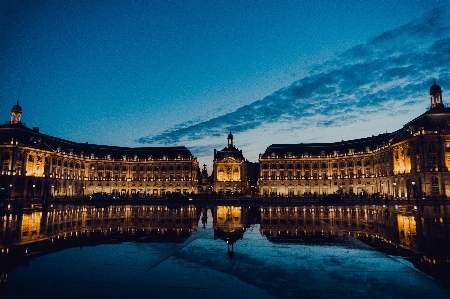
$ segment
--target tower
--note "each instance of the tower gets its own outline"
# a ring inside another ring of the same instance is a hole
[[[430,95],[431,105],[431,109],[438,108],[443,108],[444,106],[442,102],[442,91],[440,86],[436,84],[436,82],[434,79],[434,83],[430,88]]]
[[[21,124],[22,114],[22,109],[19,105],[19,101],[18,99],[16,105],[13,106],[11,112],[10,124]]]
[[[230,135],[229,133],[227,140],[228,138],[228,148],[232,148],[233,146],[233,136],[230,130]]]

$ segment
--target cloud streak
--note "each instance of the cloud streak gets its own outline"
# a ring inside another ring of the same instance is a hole
[[[233,112],[198,123],[181,124],[160,134],[141,137],[137,141],[144,144],[162,144],[166,145],[181,144],[195,148],[200,156],[207,155],[208,149],[212,152],[211,145],[223,144],[226,134],[230,130],[242,137],[242,144],[246,150],[263,152],[273,139],[284,139],[286,143],[305,142],[309,139],[317,138],[316,134],[326,134],[324,129],[340,127],[345,128],[352,124],[366,125],[378,117],[383,116],[392,120],[400,115],[409,115],[411,119],[424,112],[427,106],[427,92],[432,83],[432,78],[436,78],[442,87],[450,86],[450,39],[449,12],[445,7],[428,13],[421,18],[370,39],[367,43],[358,45],[341,54],[337,58],[315,66],[310,69],[310,75],[306,76],[262,99],[238,108]],[[331,132],[332,137],[325,141],[336,141],[336,137]],[[396,124],[395,130],[403,124]],[[315,134],[307,133],[308,128]],[[380,128],[381,132],[386,128]]]

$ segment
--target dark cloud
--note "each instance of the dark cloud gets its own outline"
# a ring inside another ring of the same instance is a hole
[[[432,11],[421,18],[396,29],[384,33],[369,40],[366,44],[358,45],[345,52],[334,60],[312,67],[310,76],[304,77],[290,85],[258,101],[241,107],[230,113],[196,124],[183,124],[155,136],[142,137],[137,141],[143,143],[174,144],[186,141],[222,136],[226,131],[245,132],[266,125],[275,132],[279,123],[294,122],[295,128],[310,125],[325,127],[361,121],[369,113],[388,111],[393,114],[405,113],[399,110],[391,111],[389,104],[393,100],[407,106],[426,99],[427,90],[432,83],[432,78],[438,78],[440,86],[450,86],[450,27],[441,19],[447,14],[445,9]],[[199,151],[207,150],[199,147]],[[435,18],[438,12],[440,18]],[[207,147],[210,151],[211,144]]]

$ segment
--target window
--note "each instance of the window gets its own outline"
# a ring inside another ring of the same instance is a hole
[[[333,169],[333,179],[337,179],[338,177],[338,173],[336,169]]]
[[[431,188],[432,194],[437,195],[435,194],[439,194],[439,180],[437,176],[432,176],[431,179]]]
[[[429,164],[430,168],[433,168],[437,167],[437,159],[436,155],[429,155]]]

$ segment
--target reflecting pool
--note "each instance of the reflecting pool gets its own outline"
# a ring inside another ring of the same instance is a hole
[[[34,205],[20,208],[6,207],[0,213],[1,224],[0,293],[4,298],[118,298],[128,296],[136,298],[171,298],[176,296],[186,298],[205,296],[216,298],[362,298],[449,298],[450,279],[447,274],[450,269],[450,205],[294,206],[241,206],[237,205],[217,206],[109,205],[98,206],[84,205]]]

